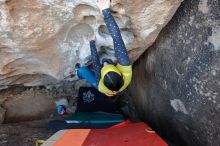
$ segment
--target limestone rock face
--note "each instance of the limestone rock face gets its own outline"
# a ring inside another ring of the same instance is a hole
[[[42,85],[54,83],[62,80],[72,72],[77,61],[83,64],[89,63],[90,57],[90,50],[88,45],[88,41],[86,36],[90,33],[95,33],[97,40],[97,47],[102,57],[107,56],[114,59],[114,53],[112,40],[108,32],[99,9],[96,4],[96,0],[0,0],[0,88],[4,88],[9,85],[18,84],[23,84],[27,86]],[[133,61],[137,59],[155,40],[161,30],[171,18],[180,4],[182,0],[113,0],[111,8],[113,14],[121,29],[123,38],[127,47],[130,56]]]

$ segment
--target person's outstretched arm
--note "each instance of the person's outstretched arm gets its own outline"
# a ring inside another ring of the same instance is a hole
[[[93,66],[95,73],[97,83],[99,83],[99,82],[101,75],[101,71],[102,65],[100,64],[100,60],[98,55],[95,43],[95,40],[91,40],[90,42],[90,46],[91,54],[92,58]]]
[[[124,42],[121,35],[120,30],[113,16],[111,15],[110,10],[110,0],[98,0],[97,2],[98,6],[102,12],[103,13],[105,22],[110,33],[113,39],[115,52],[115,55],[118,61],[117,67],[122,74],[124,79],[124,84],[120,91],[122,91],[130,84],[132,76],[132,68]]]
[[[110,10],[109,8],[102,10],[103,16],[104,14],[104,19],[108,29],[113,39],[115,52],[115,55],[117,59],[119,64],[123,66],[128,66],[130,65],[130,61],[128,55],[124,42],[121,35],[120,30],[113,16],[111,15]]]

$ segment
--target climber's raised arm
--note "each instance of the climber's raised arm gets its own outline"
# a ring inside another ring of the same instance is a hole
[[[100,79],[98,88],[100,92],[105,93],[109,95],[115,94],[122,91],[130,84],[132,76],[132,68],[124,42],[121,35],[120,30],[113,16],[111,15],[110,10],[110,0],[97,0],[97,3],[99,8],[102,12],[104,16],[104,20],[111,35],[113,39],[115,54],[116,57],[118,62],[116,66],[112,65],[107,65],[102,68],[101,73],[101,79]]]
[[[103,12],[105,22],[110,33],[113,39],[115,52],[115,55],[117,59],[119,64],[123,66],[128,66],[130,65],[130,61],[128,55],[124,42],[121,35],[120,30],[113,16],[111,15],[109,7],[110,5],[110,0],[100,0],[98,1],[102,1],[103,5],[99,7],[102,9],[102,14]]]
[[[105,22],[110,33],[113,39],[115,52],[115,55],[117,59],[119,64],[124,66],[128,66],[130,65],[130,61],[128,55],[124,42],[121,35],[120,30],[116,22],[115,21],[114,17],[111,15],[109,7],[108,9],[105,9],[101,12],[103,12]]]
[[[97,82],[98,83],[100,79],[101,75],[102,64],[101,66],[100,62],[99,55],[98,55],[95,43],[95,35],[91,34],[89,36],[90,43],[90,47],[92,59],[93,67],[94,69]]]

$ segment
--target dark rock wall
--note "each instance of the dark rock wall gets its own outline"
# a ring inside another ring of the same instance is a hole
[[[158,132],[161,136],[177,145],[184,146],[220,146],[220,0],[185,0],[171,21],[160,34],[156,42],[142,56],[134,65],[134,74],[132,83],[129,88],[133,97],[140,116],[143,119]]]

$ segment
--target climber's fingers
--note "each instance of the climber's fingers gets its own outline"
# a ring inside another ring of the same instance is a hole
[[[97,2],[105,2],[110,1],[111,2],[113,0],[97,0]]]
[[[88,39],[89,41],[97,39],[96,38],[96,36],[92,33],[91,32],[88,36]]]
[[[97,0],[97,4],[100,10],[102,10],[106,9],[110,7],[110,0]]]

